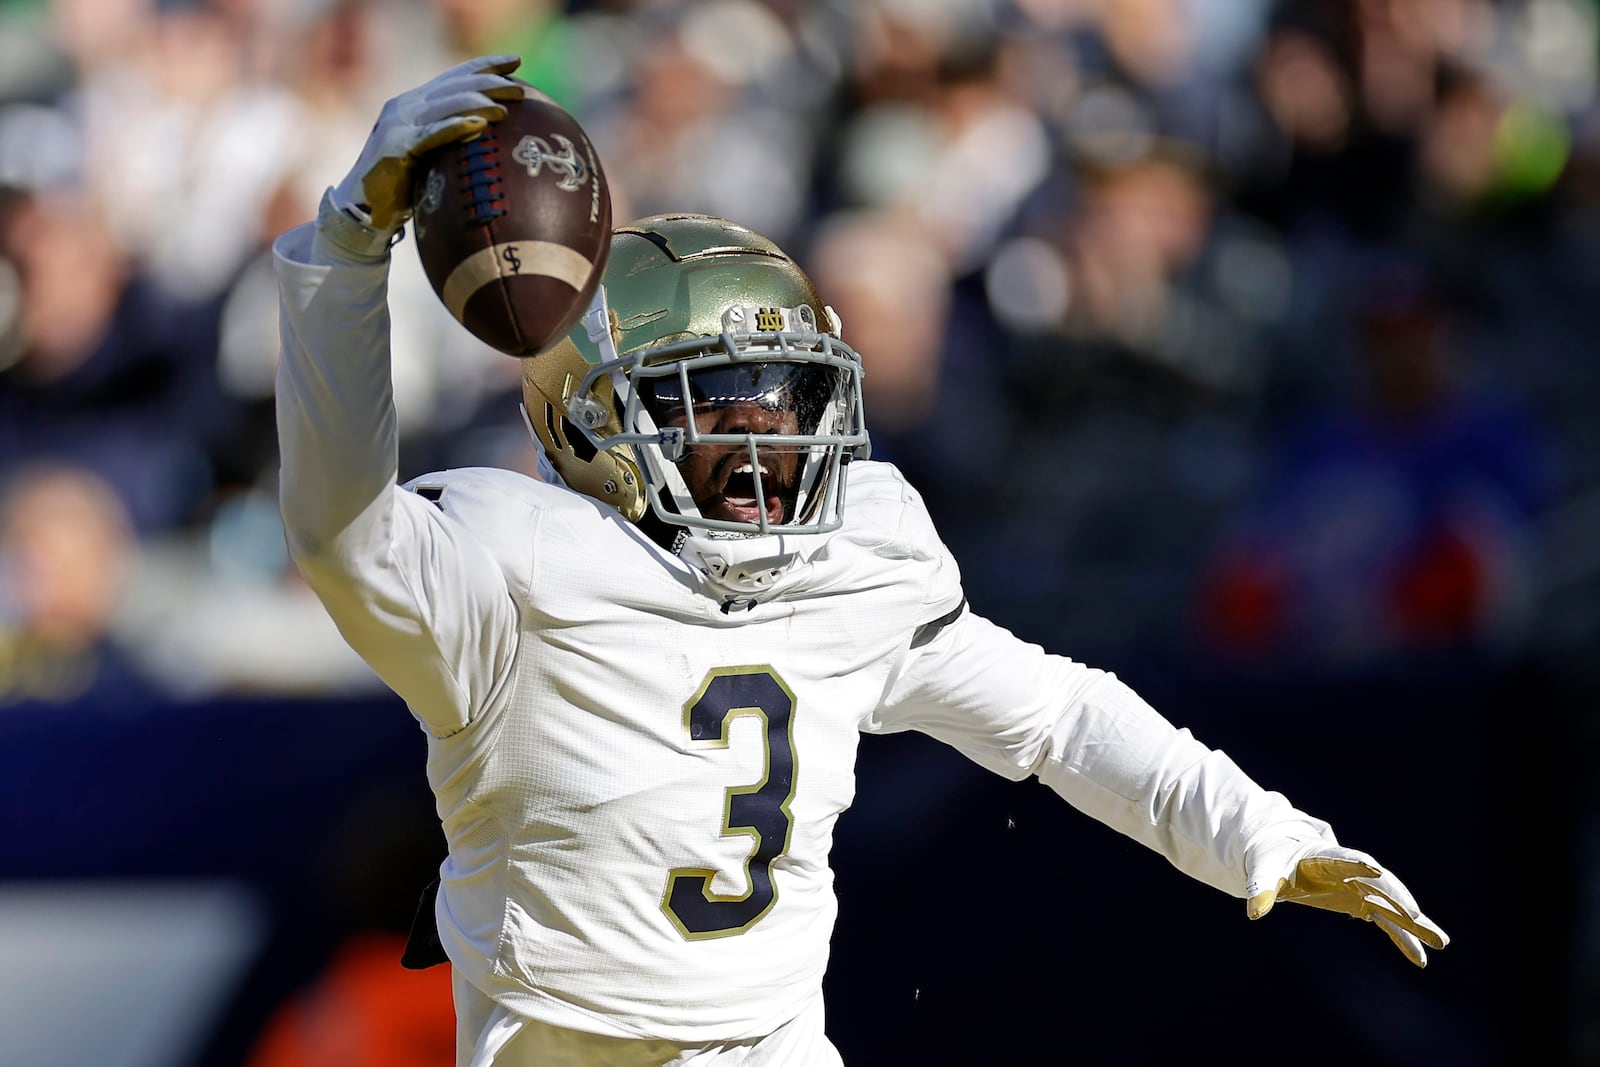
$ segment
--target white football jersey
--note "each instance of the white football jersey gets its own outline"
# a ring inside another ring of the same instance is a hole
[[[828,858],[836,819],[851,804],[859,734],[920,729],[1011,779],[1035,774],[1080,809],[1158,850],[1192,876],[1242,896],[1246,851],[1262,836],[1331,837],[1325,826],[1255,785],[1226,758],[1168,723],[1114,677],[1029,645],[964,609],[958,572],[916,493],[891,465],[851,463],[843,528],[811,537],[766,599],[732,605],[702,571],[656,545],[610,508],[563,488],[506,471],[474,469],[434,473],[397,487],[392,404],[388,400],[383,265],[340,262],[304,227],[278,242],[285,350],[278,380],[283,512],[292,552],[347,639],[404,699],[429,734],[428,774],[449,844],[437,910],[441,937],[459,975],[510,1010],[573,1029],[692,1042],[750,1037],[774,1031],[819,996],[836,909]]]
[[[414,484],[436,503],[401,498],[396,507],[418,511],[417,544],[398,556],[453,553],[489,569],[513,605],[503,677],[488,678],[465,726],[431,742],[429,772],[451,849],[441,883],[441,933],[451,958],[481,977],[480,987],[533,1015],[581,1028],[623,1026],[684,1041],[766,1033],[793,1016],[820,985],[835,908],[828,858],[835,820],[853,800],[855,749],[922,627],[960,606],[959,583],[914,494],[887,465],[859,464],[851,469],[852,519],[785,577],[783,596],[728,610],[703,574],[651,543],[611,509],[574,493],[501,470],[466,470],[426,476]],[[449,586],[438,588],[439,610],[469,612],[448,604]]]

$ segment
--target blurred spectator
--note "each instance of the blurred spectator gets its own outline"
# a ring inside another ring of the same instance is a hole
[[[14,472],[0,499],[0,709],[17,704],[63,704],[92,700],[125,710],[148,706],[162,695],[136,668],[112,635],[112,621],[124,597],[129,570],[138,549],[126,509],[107,484],[87,470],[60,466],[40,466]]]
[[[596,143],[612,184],[613,209],[619,221],[664,212],[693,211],[737,219],[785,246],[797,236],[796,228],[806,211],[818,131],[810,112],[817,93],[786,90],[785,79],[821,86],[826,101],[827,72],[808,61],[790,27],[765,6],[746,0],[716,0],[705,4],[648,6],[630,23],[615,26],[608,41],[592,30],[584,37],[602,69],[616,62],[627,72],[623,84],[613,93],[587,98],[588,108],[579,112]]]
[[[1264,17],[1262,0],[1129,0],[1088,5],[1093,14],[1089,31],[1076,34],[1073,41],[1083,73],[1086,97],[1092,97],[1096,89],[1125,91],[1135,97],[1165,136],[1194,143],[1224,171],[1233,168],[1244,98],[1229,57],[1235,60],[1247,53],[1239,44],[1252,42]],[[1068,129],[1078,122],[1076,115],[1066,115]]]
[[[821,291],[842,318],[850,344],[865,354],[868,365],[863,387],[876,439],[885,445],[924,425],[932,415],[943,377],[944,343],[949,326],[952,279],[946,254],[914,218],[885,210],[830,215],[814,232],[805,261]]]
[[[231,413],[215,376],[216,316],[212,304],[176,298],[141,272],[112,239],[93,204],[69,193],[48,191],[0,196],[0,259],[13,266],[18,287],[10,321],[0,323],[0,468],[31,457],[54,457],[88,467],[107,480],[122,497],[136,530],[147,531],[189,522],[211,485],[211,449],[229,427]]]
[[[1502,81],[1486,69],[1442,66],[1436,77],[1436,105],[1428,125],[1420,132],[1416,182],[1421,208],[1445,220],[1488,218],[1513,210],[1550,192],[1569,162],[1571,136],[1566,124],[1536,99],[1515,96]]]
[[[948,251],[924,218],[902,207],[836,211],[815,226],[799,258],[842,320],[843,336],[862,353],[864,395],[875,457],[896,463],[927,488],[918,489],[941,514],[945,537],[980,540],[986,547],[999,531],[992,515],[1015,506],[1005,474],[1015,463],[1018,432],[1003,336],[989,313],[981,286],[956,278]]]
[[[1051,145],[1044,125],[1003,64],[997,29],[983,4],[916,4],[880,0],[862,6],[858,19],[862,43],[856,54],[851,87],[861,103],[838,133],[835,193],[843,206],[892,209],[914,218],[951,264],[956,277],[980,268],[1023,200],[1050,173]]]
[[[1360,34],[1353,3],[1321,3],[1316,0],[1289,0],[1278,5],[1249,71],[1265,122],[1258,127],[1254,167],[1241,179],[1241,202],[1291,237],[1328,228],[1365,235],[1395,227],[1403,218],[1408,191],[1395,176],[1406,172],[1408,147],[1403,139],[1386,137],[1372,127],[1365,110],[1359,70]]]
[[[1139,156],[1122,161],[1085,160],[1080,166],[1081,199],[1065,239],[1064,264],[1072,289],[1060,326],[1080,355],[1109,350],[1205,392],[1248,392],[1259,370],[1261,340],[1248,316],[1259,306],[1270,313],[1271,305],[1251,305],[1271,292],[1264,288],[1235,304],[1230,273],[1247,270],[1247,255],[1270,255],[1270,249],[1220,242],[1217,198],[1202,160],[1190,145],[1161,141]]]
[[[189,701],[246,696],[350,696],[386,692],[379,678],[351,650],[287,556],[275,492],[260,487],[230,490],[216,501],[206,524],[147,541],[127,579],[127,595],[115,618],[114,633],[126,655],[174,699]]]
[[[1554,488],[1543,434],[1492,381],[1475,380],[1462,358],[1464,318],[1432,280],[1412,265],[1376,270],[1360,290],[1354,353],[1359,362],[1358,391],[1347,404],[1329,404],[1286,429],[1255,497],[1217,551],[1202,603],[1201,636],[1212,648],[1253,662],[1356,673],[1441,663],[1487,670],[1521,649],[1539,523]],[[1337,354],[1336,339],[1328,338],[1325,355]]]
[[[80,84],[69,100],[87,135],[83,177],[113,236],[162,287],[188,299],[214,296],[233,275],[252,246],[256,218],[294,156],[297,108],[282,84],[240,77],[245,48],[238,35],[240,27],[207,3],[162,4],[103,61],[79,68]],[[80,54],[85,46],[74,40],[68,50]]]

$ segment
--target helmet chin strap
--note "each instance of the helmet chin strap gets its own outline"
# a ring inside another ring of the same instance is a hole
[[[589,340],[598,346],[603,361],[615,360],[618,355],[610,326],[610,313],[606,286],[602,283],[597,288],[582,319]]]
[[[687,536],[678,539],[677,552],[680,558],[702,573],[723,596],[725,610],[735,607],[748,607],[774,596],[790,584],[789,579],[799,573],[799,566],[823,546],[824,538],[793,535],[719,534],[715,531],[690,529]]]

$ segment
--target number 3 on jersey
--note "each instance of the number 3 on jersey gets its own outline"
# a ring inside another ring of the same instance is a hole
[[[725,896],[711,891],[714,868],[676,868],[670,871],[662,904],[664,912],[686,939],[697,940],[742,934],[768,913],[777,899],[770,865],[788,850],[792,821],[790,809],[795,787],[792,717],[796,702],[793,693],[769,666],[715,668],[683,710],[686,738],[689,749],[727,749],[732,720],[744,714],[761,719],[765,772],[759,782],[725,789],[721,836],[749,835],[754,845],[745,864],[745,893]]]

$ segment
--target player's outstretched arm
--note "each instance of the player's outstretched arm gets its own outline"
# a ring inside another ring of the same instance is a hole
[[[328,196],[339,213],[361,225],[352,227],[324,226],[324,234],[356,254],[372,255],[382,252],[411,215],[412,171],[417,159],[441,145],[476,138],[488,124],[505,116],[503,101],[522,98],[524,87],[506,76],[521,64],[515,55],[488,55],[465,61],[386,102],[354,165]]]
[[[1443,949],[1450,941],[1444,931],[1421,912],[1415,900],[1400,880],[1365,853],[1333,844],[1292,841],[1258,850],[1248,861],[1247,914],[1251,920],[1264,916],[1278,900],[1293,901],[1376,923],[1410,961],[1422,968],[1427,964],[1426,948]]]
[[[1413,963],[1425,964],[1425,947],[1441,948],[1449,942],[1442,929],[1422,915],[1406,888],[1366,854],[1342,847],[1326,823],[1296,808],[1280,793],[1262,788],[1228,757],[1174,726],[1119,679],[1022,642],[991,622],[967,612],[909,658],[870,730],[918,729],[956,747],[980,764],[1015,780],[1033,774],[1081,811],[1163,855],[1185,874],[1248,902],[1248,916],[1260,917],[1280,898],[1376,921]]]

